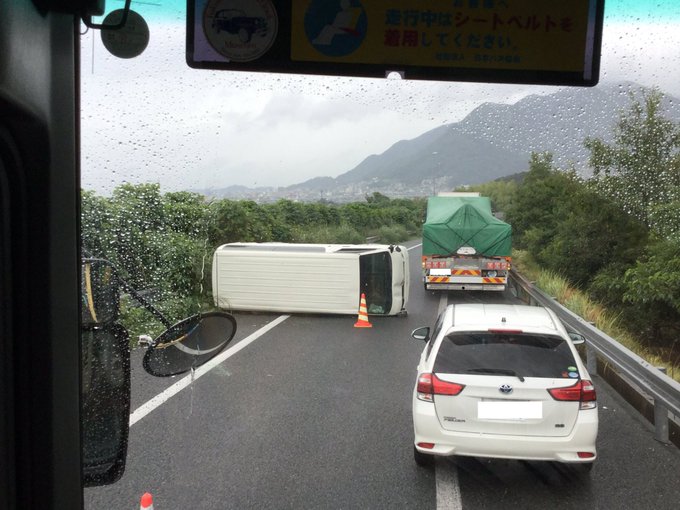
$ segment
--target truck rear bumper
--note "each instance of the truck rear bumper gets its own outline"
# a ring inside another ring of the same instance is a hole
[[[464,284],[442,283],[426,283],[424,287],[428,290],[455,290],[486,291],[504,291],[506,287],[505,285],[486,284]]]

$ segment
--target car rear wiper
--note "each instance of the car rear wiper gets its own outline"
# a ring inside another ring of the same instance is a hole
[[[468,372],[490,374],[497,374],[508,375],[516,377],[522,382],[526,379],[521,375],[517,374],[514,370],[509,369],[487,368],[473,368],[465,370]]]

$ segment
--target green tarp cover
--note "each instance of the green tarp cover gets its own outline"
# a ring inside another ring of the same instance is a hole
[[[488,256],[511,256],[511,226],[493,216],[489,197],[430,197],[428,201],[426,222],[423,226],[423,238],[422,255],[453,255],[461,246],[471,246],[480,254]]]

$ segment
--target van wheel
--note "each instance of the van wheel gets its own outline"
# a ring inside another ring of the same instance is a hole
[[[424,468],[430,468],[434,467],[435,460],[433,455],[423,453],[417,450],[414,444],[413,448],[414,454],[414,459],[417,465]]]

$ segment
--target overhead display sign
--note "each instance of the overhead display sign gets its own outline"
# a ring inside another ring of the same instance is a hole
[[[348,76],[384,77],[393,71],[407,79],[549,84],[592,86],[598,83],[604,0],[188,0],[187,19],[187,62],[193,68]]]

